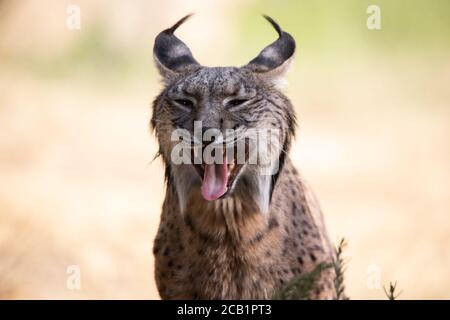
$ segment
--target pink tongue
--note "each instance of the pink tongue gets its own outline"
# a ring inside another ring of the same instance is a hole
[[[206,164],[205,167],[203,180],[201,188],[202,195],[205,200],[210,201],[216,200],[222,196],[227,190],[228,177],[226,164]]]

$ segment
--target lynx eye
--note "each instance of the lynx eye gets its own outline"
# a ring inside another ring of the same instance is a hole
[[[233,107],[234,106],[238,106],[246,102],[247,101],[249,100],[245,99],[232,99],[234,100],[230,100],[227,104],[227,106]]]
[[[187,99],[175,99],[174,101],[178,104],[182,106],[189,107],[193,107],[193,102],[191,100]]]

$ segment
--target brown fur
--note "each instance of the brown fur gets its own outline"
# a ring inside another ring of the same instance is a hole
[[[166,168],[166,195],[163,206],[160,225],[154,244],[156,284],[163,299],[269,299],[276,289],[294,276],[311,270],[322,261],[331,262],[332,251],[318,204],[293,166],[287,154],[294,133],[295,115],[290,101],[278,89],[277,84],[292,58],[295,42],[288,34],[283,32],[273,20],[269,19],[281,36],[248,65],[241,68],[209,68],[198,65],[186,45],[173,35],[175,28],[168,29],[159,35],[155,44],[155,60],[165,82],[165,88],[155,100],[151,125],[158,139],[161,155]],[[280,130],[279,147],[270,157],[278,160],[280,170],[267,179],[261,177],[258,165],[246,164],[225,198],[209,202],[203,199],[200,192],[201,178],[190,164],[175,165],[171,160],[171,153],[174,143],[170,138],[172,131],[179,127],[192,132],[193,122],[201,119],[206,126],[223,130],[232,128],[244,135],[249,128],[274,128]],[[329,299],[334,297],[333,282],[333,272],[329,270],[322,273],[311,298]],[[226,106],[226,100],[236,97],[245,101],[242,105]],[[188,99],[195,101],[187,107],[178,105],[177,99]]]
[[[319,261],[330,261],[330,247],[319,210],[307,197],[305,186],[289,161],[284,168],[273,194],[271,210],[267,217],[255,211],[251,205],[247,205],[242,199],[230,197],[210,203],[205,202],[197,192],[193,195],[183,219],[179,210],[175,194],[168,188],[159,230],[154,245],[154,252],[156,259],[156,278],[162,299],[265,299],[270,298],[275,289],[296,275],[311,270]],[[318,285],[318,290],[312,293],[312,298],[334,298],[332,272],[326,271]]]

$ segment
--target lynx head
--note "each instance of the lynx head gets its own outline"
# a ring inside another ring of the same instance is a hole
[[[186,16],[170,28],[163,31],[156,37],[154,47],[154,60],[163,80],[165,87],[153,103],[153,112],[151,123],[159,143],[159,153],[162,157],[166,167],[166,180],[169,187],[177,193],[182,213],[193,193],[201,193],[203,201],[217,201],[229,197],[242,197],[255,204],[262,213],[267,211],[273,190],[280,172],[294,132],[295,118],[293,108],[289,101],[279,90],[278,86],[293,57],[295,49],[295,42],[291,35],[283,31],[273,19],[266,17],[278,34],[278,39],[262,50],[258,56],[242,67],[204,67],[196,61],[187,45],[175,36],[173,32],[190,16]]]

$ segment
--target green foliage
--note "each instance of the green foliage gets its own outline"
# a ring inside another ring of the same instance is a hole
[[[316,282],[322,272],[327,269],[333,268],[335,273],[334,286],[336,300],[345,300],[349,299],[345,294],[344,275],[346,268],[346,262],[342,255],[347,245],[345,238],[342,238],[337,246],[334,250],[333,262],[330,265],[323,262],[319,264],[310,272],[301,274],[296,276],[289,281],[276,291],[272,298],[274,300],[308,300],[312,291],[315,287]],[[397,283],[390,282],[388,289],[383,288],[386,295],[389,300],[396,300],[403,291],[397,292]]]
[[[402,293],[402,291],[398,292],[396,292],[397,283],[396,282],[394,283],[390,282],[389,284],[389,288],[387,290],[384,286],[383,288],[386,295],[389,300],[396,300],[398,296]]]
[[[330,264],[320,263],[310,272],[301,274],[296,276],[284,285],[273,295],[272,300],[305,300],[309,299],[310,293],[314,288],[316,282],[322,272],[333,266]]]
[[[49,80],[67,77],[71,79],[77,76],[80,76],[90,80],[94,79],[98,86],[103,82],[119,82],[123,84],[124,80],[135,75],[152,69],[152,62],[149,57],[150,53],[144,50],[133,50],[116,44],[107,31],[105,25],[102,21],[97,21],[91,25],[87,26],[80,31],[78,35],[64,50],[49,54],[36,53],[32,52],[19,52],[13,55],[2,57],[0,64],[5,64],[10,67],[23,68],[35,75]]]
[[[345,287],[344,282],[345,262],[343,256],[343,252],[347,244],[343,237],[335,249],[333,262],[328,264],[323,262],[318,264],[312,271],[298,275],[293,278],[278,290],[277,290],[272,299],[277,300],[305,300],[309,299],[311,291],[315,288],[316,281],[320,276],[323,271],[330,268],[334,269],[336,275],[334,281],[334,287],[336,294],[336,299],[340,300],[343,299],[347,299],[344,293]]]
[[[335,273],[334,285],[336,297],[336,300],[347,299],[344,294],[345,287],[344,282],[344,275],[346,268],[346,263],[343,257],[343,251],[347,245],[345,238],[342,238],[338,245],[335,249],[335,255],[333,263],[333,266]]]
[[[333,263],[325,263],[323,262],[319,264],[310,272],[303,273],[293,278],[276,291],[272,298],[274,300],[308,300],[317,280],[322,272],[327,269],[333,268],[336,275],[334,281],[334,285],[336,292],[336,300],[348,299],[344,293],[345,287],[344,282],[345,262],[343,256],[344,249],[347,245],[346,241],[343,237],[336,248],[335,247],[334,254]]]
[[[306,52],[315,55],[330,52],[334,55],[337,51],[351,53],[367,50],[381,52],[393,52],[400,51],[410,53],[432,52],[434,50],[450,50],[450,22],[450,1],[444,0],[425,1],[421,0],[400,1],[382,0],[375,2],[367,0],[346,0],[342,1],[322,0],[285,0],[281,2],[273,0],[252,1],[241,11],[243,16],[239,17],[241,42],[238,47],[244,50],[254,50],[273,40],[275,36],[268,27],[264,30],[264,21],[254,16],[260,13],[268,14],[276,20],[297,39],[302,55]],[[375,4],[381,8],[381,30],[374,31],[367,28],[366,23],[368,16],[366,11],[368,6]],[[250,44],[256,47],[249,48]]]

